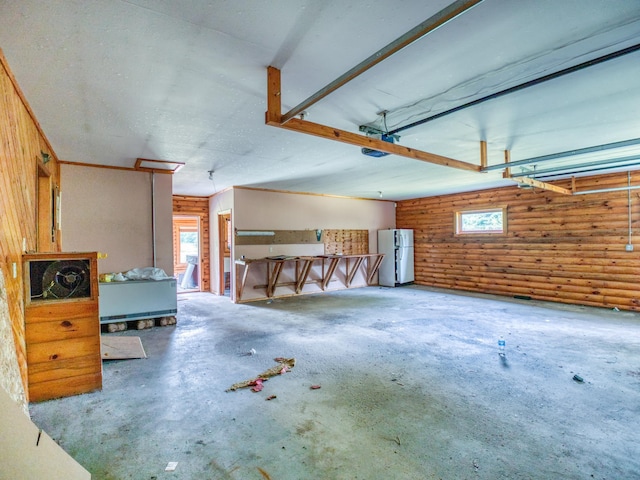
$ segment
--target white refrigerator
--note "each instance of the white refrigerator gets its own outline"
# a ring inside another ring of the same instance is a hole
[[[388,229],[388,230],[378,230],[378,253],[385,254],[379,269],[379,283],[380,285],[393,287],[414,281],[414,253],[413,230],[409,229]]]

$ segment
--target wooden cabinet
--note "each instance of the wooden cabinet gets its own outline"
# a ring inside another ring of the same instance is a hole
[[[89,392],[102,388],[102,370],[98,300],[97,253],[65,253],[31,254],[23,256],[25,277],[25,331],[28,373],[28,387],[29,401],[39,401]]]

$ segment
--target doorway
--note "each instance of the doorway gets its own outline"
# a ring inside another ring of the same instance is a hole
[[[201,258],[200,219],[196,216],[173,216],[174,273],[178,279],[178,293],[185,292],[201,291]]]
[[[231,297],[231,292],[233,280],[231,273],[231,268],[232,264],[231,259],[232,240],[231,213],[228,211],[218,213],[219,254],[218,269],[219,274],[218,283],[218,295],[223,295]]]

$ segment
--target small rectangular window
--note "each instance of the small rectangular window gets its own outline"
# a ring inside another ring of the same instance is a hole
[[[506,225],[506,207],[472,210],[466,210],[456,211],[455,216],[455,230],[457,235],[478,234],[505,234],[507,230]]]

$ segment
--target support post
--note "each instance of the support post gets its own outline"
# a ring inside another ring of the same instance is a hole
[[[488,164],[487,153],[487,143],[485,140],[481,140],[480,143],[480,166],[481,170],[486,168]]]
[[[281,119],[281,73],[279,69],[269,66],[267,69],[267,109],[265,121],[266,125],[280,125]]]
[[[509,164],[510,162],[510,151],[505,149],[504,153],[504,157],[505,165]],[[503,178],[511,178],[511,169],[510,167],[506,167],[503,173]]]

